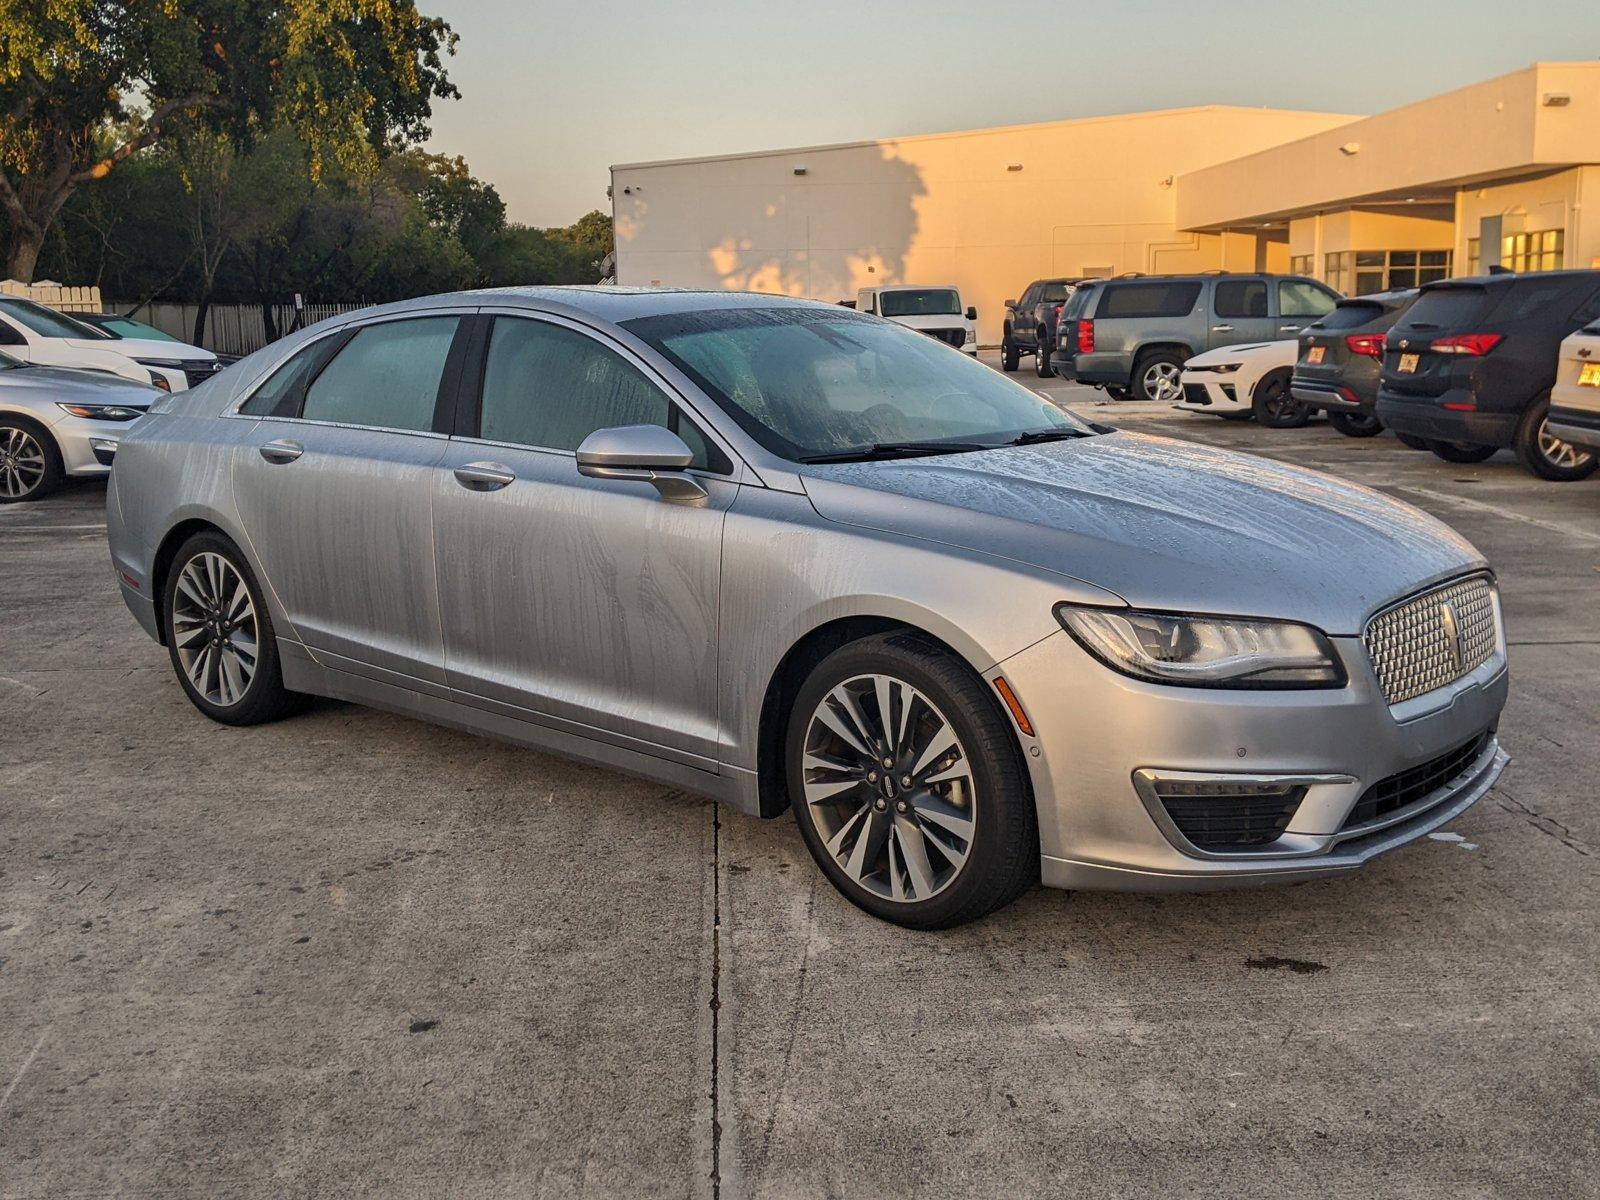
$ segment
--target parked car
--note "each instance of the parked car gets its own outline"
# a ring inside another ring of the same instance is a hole
[[[969,306],[963,309],[958,289],[952,286],[927,287],[897,285],[859,289],[855,306],[857,311],[876,315],[935,338],[975,357],[978,349],[976,327],[977,309]]]
[[[120,439],[162,392],[107,373],[33,366],[0,351],[0,504],[38,500],[58,490],[67,477],[89,477],[108,474]]]
[[[1600,452],[1600,320],[1572,334],[1562,342],[1556,383],[1553,389],[1546,433],[1584,451]]]
[[[1247,420],[1254,417],[1267,428],[1301,427],[1309,420],[1310,410],[1289,396],[1289,382],[1299,345],[1293,341],[1275,341],[1224,347],[1201,353],[1185,361],[1181,378],[1181,398],[1174,408],[1236,420]]]
[[[885,919],[927,929],[974,919],[1040,880],[1055,887],[1172,890],[1288,882],[1346,872],[1455,818],[1492,786],[1507,759],[1494,735],[1507,690],[1505,641],[1489,564],[1445,524],[1376,492],[1284,464],[1089,425],[1001,374],[892,324],[814,301],[720,292],[529,288],[424,298],[335,318],[270,346],[200,390],[163,399],[121,444],[106,505],[112,563],[130,611],[168,650],[179,685],[202,714],[232,726],[272,720],[309,693],[368,703],[635,773],[770,817],[790,807],[818,867],[851,902]]]
[[[1375,413],[1385,334],[1413,303],[1419,292],[1415,288],[1390,291],[1341,300],[1331,312],[1306,327],[1300,339],[1290,388],[1294,399],[1311,411],[1326,411],[1332,428],[1349,437],[1364,438],[1382,433],[1383,425]]]
[[[1443,281],[1424,286],[1417,300],[1387,335],[1376,416],[1390,429],[1427,440],[1436,455],[1452,462],[1482,462],[1501,448],[1513,448],[1524,465],[1538,477],[1558,481],[1582,479],[1600,467],[1600,456],[1553,436],[1546,425],[1562,339],[1600,316],[1600,270],[1491,275]]]
[[[1056,340],[1056,332],[1063,308],[1084,276],[1033,281],[1018,300],[1007,300],[1001,349],[1003,371],[1012,372],[1018,370],[1021,355],[1029,354],[1034,357],[1036,374],[1040,377],[1052,377],[1050,359]]]
[[[21,297],[0,296],[0,350],[33,364],[101,371],[170,391],[181,391],[206,379],[221,369],[213,353],[177,342],[122,336],[111,336],[74,317]]]
[[[1297,276],[1210,273],[1197,275],[1127,276],[1086,285],[1087,294],[1068,322],[1064,313],[1053,364],[1058,374],[1076,381],[1128,391],[1135,399],[1177,402],[1181,394],[1181,367],[1193,355],[1223,346],[1279,340],[1298,333],[1305,325],[1330,311],[1340,296],[1315,280]]]

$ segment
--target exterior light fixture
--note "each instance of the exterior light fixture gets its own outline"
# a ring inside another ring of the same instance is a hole
[[[1545,107],[1565,107],[1571,104],[1571,97],[1569,93],[1552,92],[1543,94],[1542,103]]]
[[[1352,141],[1343,144],[1339,147],[1339,151],[1346,156],[1352,156],[1360,152],[1362,148],[1360,143]]]
[[[1023,163],[1009,163],[1006,167],[1007,172],[1020,172],[1023,168]]]

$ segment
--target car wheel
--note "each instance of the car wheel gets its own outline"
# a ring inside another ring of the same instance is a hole
[[[1303,427],[1310,419],[1310,409],[1302,402],[1295,399],[1291,394],[1289,376],[1284,373],[1272,373],[1258,382],[1252,395],[1252,411],[1258,423],[1268,428],[1281,429]]]
[[[1342,412],[1329,413],[1329,423],[1338,432],[1350,438],[1369,438],[1381,433],[1384,427],[1379,419],[1375,416],[1363,414]]]
[[[1255,416],[1254,412],[1250,410],[1236,411],[1219,412],[1214,415],[1226,421],[1239,422],[1252,421]]]
[[[1015,734],[986,685],[967,665],[921,635],[908,632],[864,639],[837,650],[818,665],[799,692],[790,715],[786,748],[789,791],[804,840],[823,873],[848,900],[879,918],[908,927],[934,930],[973,921],[1015,899],[1039,876],[1037,818]]]
[[[1044,330],[1040,329],[1036,333],[1035,370],[1036,376],[1040,378],[1053,378],[1055,373],[1050,361],[1049,343]]]
[[[1020,352],[1010,338],[1009,333],[1003,339],[1001,348],[1002,368],[1004,372],[1016,372],[1020,363]]]
[[[1128,399],[1129,393],[1128,388],[1118,385],[1105,385],[1104,390],[1108,398],[1114,401],[1123,401]]]
[[[1549,433],[1547,417],[1550,404],[1548,396],[1543,396],[1530,407],[1519,424],[1515,442],[1516,453],[1528,470],[1542,479],[1553,481],[1574,481],[1586,478],[1600,468],[1600,454],[1557,438]]]
[[[284,688],[275,637],[263,594],[248,564],[233,543],[216,532],[201,532],[185,542],[174,559],[164,584],[162,613],[171,663],[185,692],[198,709],[213,720],[230,725],[252,725],[277,719],[299,708],[306,698]]]
[[[1140,400],[1154,400],[1174,404],[1182,395],[1180,380],[1182,365],[1188,356],[1174,350],[1154,350],[1141,354],[1135,364],[1132,383],[1133,395]]]
[[[64,471],[58,448],[47,432],[32,423],[13,418],[0,419],[0,503],[14,503],[38,500],[60,489],[64,479]]]
[[[1479,463],[1493,456],[1497,447],[1435,441],[1428,444],[1428,448],[1438,457],[1447,462],[1464,464]]]
[[[1428,451],[1432,449],[1432,443],[1426,439],[1421,438],[1414,435],[1403,433],[1396,433],[1397,440],[1406,448],[1417,451]]]

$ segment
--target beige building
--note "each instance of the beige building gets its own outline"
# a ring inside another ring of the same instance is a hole
[[[1547,63],[1372,117],[1225,107],[1203,107],[830,146],[617,166],[612,169],[618,282],[758,290],[838,301],[873,283],[955,283],[978,310],[981,341],[998,342],[1004,302],[1038,277],[1216,269],[1300,271],[1352,294],[1472,272],[1498,264],[1521,270],[1600,265],[1600,63]],[[1586,186],[1596,212],[1583,212]]]

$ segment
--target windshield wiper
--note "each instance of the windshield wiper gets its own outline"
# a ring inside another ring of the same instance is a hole
[[[928,456],[978,451],[995,448],[992,444],[961,442],[916,442],[908,441],[879,443],[847,450],[802,456],[797,461],[808,464],[859,461],[887,458]]]
[[[1007,444],[1019,446],[1061,440],[1075,439],[1095,436],[1095,431],[1087,429],[1079,429],[1067,427],[1025,431]]]

